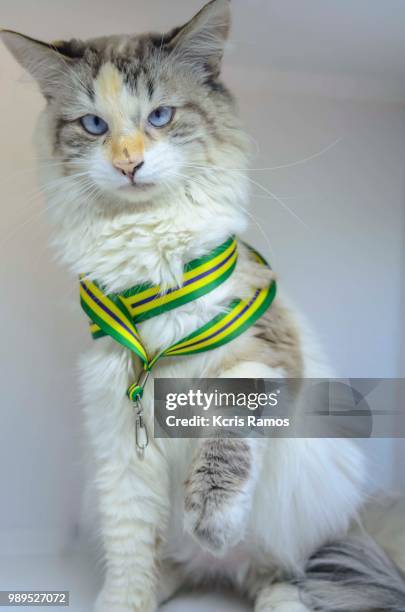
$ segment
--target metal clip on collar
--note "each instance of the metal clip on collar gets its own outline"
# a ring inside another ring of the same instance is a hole
[[[143,407],[141,396],[138,396],[135,403],[136,414],[135,421],[135,435],[136,447],[139,452],[142,456],[149,443],[149,436],[147,427],[143,417],[144,408]],[[145,370],[140,377],[137,385],[143,389],[148,379],[150,372]]]
[[[135,434],[136,446],[139,452],[142,453],[144,452],[149,443],[149,439],[148,430],[145,422],[143,416],[143,408],[142,403],[139,398],[136,405],[136,411]]]

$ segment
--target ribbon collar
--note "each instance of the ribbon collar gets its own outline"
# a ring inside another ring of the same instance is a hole
[[[141,377],[128,388],[126,395],[140,407],[144,386],[150,372],[158,360],[164,357],[196,354],[217,348],[226,344],[239,336],[256,322],[270,306],[276,296],[276,284],[273,280],[268,287],[256,289],[248,299],[234,299],[224,311],[184,338],[153,356],[148,356],[136,324],[195,300],[213,290],[230,277],[237,263],[237,243],[234,236],[203,257],[185,264],[182,285],[166,289],[148,284],[137,285],[121,293],[112,293],[106,294],[98,283],[91,281],[83,274],[80,279],[80,294],[81,306],[90,319],[90,328],[94,340],[108,335],[133,352],[142,361],[144,372]],[[261,255],[250,246],[246,245],[260,264],[270,267]],[[138,413],[137,427],[142,425],[142,409]]]

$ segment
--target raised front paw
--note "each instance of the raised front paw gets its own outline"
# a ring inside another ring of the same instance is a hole
[[[197,458],[193,463],[190,475],[185,484],[185,528],[200,544],[203,548],[218,556],[225,554],[227,550],[239,543],[244,537],[249,509],[251,504],[251,492],[250,481],[251,471],[250,450],[249,446],[245,441],[237,440],[215,440],[204,443]]]

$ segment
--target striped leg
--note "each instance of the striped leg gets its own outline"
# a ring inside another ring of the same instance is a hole
[[[193,463],[189,477],[186,482],[185,501],[185,527],[199,542],[201,546],[214,554],[220,555],[243,539],[247,522],[246,516],[250,509],[252,496],[252,489],[255,482],[254,458],[255,450],[255,441],[232,439],[216,439],[203,442]]]
[[[194,460],[186,483],[185,498],[185,529],[198,540],[202,547],[217,555],[223,554],[243,539],[261,464],[261,452],[262,446],[258,440],[226,438],[203,441]],[[265,378],[280,377],[281,373],[263,364],[254,362],[240,362],[231,369],[221,373],[221,378]]]

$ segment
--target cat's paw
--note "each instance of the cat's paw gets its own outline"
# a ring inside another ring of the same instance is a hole
[[[243,539],[245,532],[249,502],[249,498],[245,492],[240,492],[229,497],[225,495],[223,490],[208,485],[200,487],[193,486],[193,481],[188,481],[186,487],[185,504],[184,527],[199,543],[204,549],[217,556],[222,556],[231,548],[236,545]]]
[[[266,608],[266,612],[312,612],[308,608],[301,603],[295,602],[285,602],[278,604],[272,605],[268,608]]]
[[[157,608],[156,602],[154,598],[146,594],[142,597],[136,596],[126,598],[126,601],[120,601],[122,595],[118,598],[116,593],[113,593],[103,590],[100,594],[94,606],[93,612],[156,612]]]
[[[310,612],[312,611],[301,602],[299,591],[297,588],[289,584],[281,584],[277,584],[266,589],[259,596],[254,609],[255,612]]]
[[[250,447],[246,440],[216,439],[203,443],[192,464],[188,479],[185,484],[185,515],[184,524],[185,528],[200,544],[203,548],[218,556],[225,554],[227,550],[238,544],[244,537],[247,521],[247,516],[250,510],[252,495],[252,465]]]
[[[113,604],[108,604],[107,602],[101,603],[96,602],[95,606],[94,607],[94,612],[135,612],[135,608],[126,606],[127,605]]]

